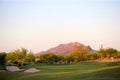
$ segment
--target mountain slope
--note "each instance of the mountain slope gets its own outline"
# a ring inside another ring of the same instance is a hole
[[[46,51],[43,52],[45,53],[49,53],[62,54],[66,54],[70,52],[72,52],[77,48],[79,47],[81,50],[87,51],[91,52],[94,51],[90,46],[86,46],[80,43],[76,42],[71,42],[73,43],[61,44],[56,47],[51,48]]]

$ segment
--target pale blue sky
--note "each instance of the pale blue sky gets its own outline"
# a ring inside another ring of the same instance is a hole
[[[46,50],[59,44],[62,44],[72,42],[80,42],[86,45],[90,45],[93,48],[98,50],[99,49],[101,44],[103,44],[105,48],[110,47],[120,50],[120,31],[120,0],[0,0],[0,51],[3,51],[8,52],[17,48],[19,48],[23,47],[31,50],[36,53],[41,51]]]

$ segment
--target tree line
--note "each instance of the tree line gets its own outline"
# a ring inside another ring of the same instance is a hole
[[[28,49],[23,48],[14,50],[8,53],[4,52],[0,52],[0,65],[16,65],[21,66],[28,65],[32,63],[36,63],[35,64],[39,63],[54,64],[66,64],[75,63],[83,61],[96,60],[98,59],[101,60],[105,58],[111,59],[112,58],[120,58],[120,51],[117,50],[112,48],[102,49],[99,50],[95,52],[91,52],[88,50],[81,50],[79,47],[77,48],[72,52],[71,52],[66,55],[60,54],[50,53],[44,54],[40,54],[37,56],[35,56],[33,52],[26,50]]]

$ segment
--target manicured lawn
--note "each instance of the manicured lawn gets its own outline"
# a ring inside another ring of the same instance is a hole
[[[16,72],[10,72],[4,71],[6,72],[0,72],[0,80],[120,80],[120,65],[119,65],[120,63],[92,63],[79,63],[75,64],[71,64],[59,65],[41,64],[38,64],[26,66],[25,65],[24,69],[32,67],[40,69],[41,71],[36,73],[32,73]]]

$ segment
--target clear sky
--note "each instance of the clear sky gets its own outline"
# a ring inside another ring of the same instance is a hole
[[[0,51],[3,51],[8,52],[17,48],[19,48],[23,47],[33,51],[35,53],[46,50],[59,44],[62,44],[72,42],[78,42],[82,43],[86,45],[90,45],[93,48],[97,50],[99,49],[102,43],[105,48],[109,47],[112,47],[116,49],[120,50],[120,0],[0,0]]]

